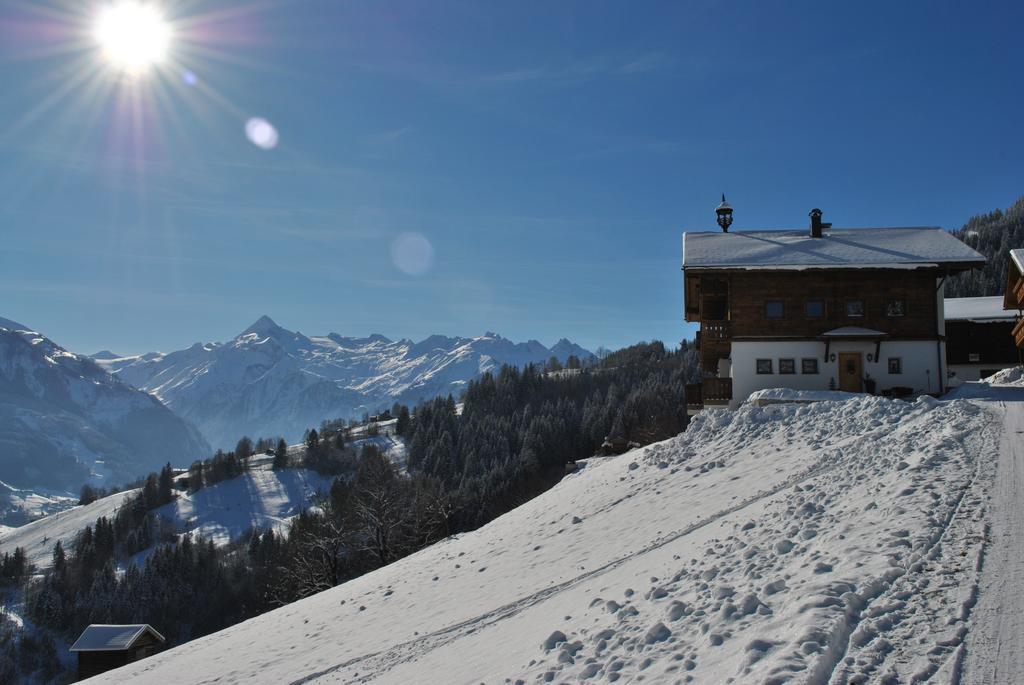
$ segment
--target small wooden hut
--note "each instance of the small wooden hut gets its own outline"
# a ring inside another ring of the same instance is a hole
[[[85,679],[147,657],[161,650],[166,642],[165,638],[148,624],[113,625],[103,624],[89,625],[69,650],[78,655],[78,679]]]

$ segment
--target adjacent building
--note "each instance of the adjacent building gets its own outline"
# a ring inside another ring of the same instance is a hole
[[[779,387],[806,390],[864,391],[896,396],[943,392],[947,388],[943,285],[950,275],[984,265],[984,257],[947,232],[938,227],[832,229],[818,209],[812,210],[808,229],[729,232],[733,209],[724,200],[717,210],[720,232],[687,232],[683,236],[685,320],[701,325],[697,336],[704,379],[699,386],[687,386],[687,406],[692,412],[708,405],[737,406],[756,390]]]
[[[947,298],[944,303],[948,373],[947,382],[950,387],[990,376],[1000,370],[1020,364],[1020,353],[1014,342],[1013,331],[1017,322],[1017,313],[1004,309],[1004,296]]]
[[[1014,249],[1009,252],[1006,284],[1003,305],[1006,310],[1016,311],[1017,321],[1012,333],[1014,343],[1018,349],[1024,351],[1024,249]]]

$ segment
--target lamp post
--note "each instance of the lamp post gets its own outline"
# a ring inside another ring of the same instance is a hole
[[[726,201],[724,193],[723,193],[721,202],[716,209],[717,221],[718,225],[722,228],[723,232],[727,232],[733,220],[733,209]]]

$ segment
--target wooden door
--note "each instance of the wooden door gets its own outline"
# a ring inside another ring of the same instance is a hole
[[[862,357],[861,353],[839,353],[838,357],[839,365],[839,390],[847,392],[861,392],[863,376]]]

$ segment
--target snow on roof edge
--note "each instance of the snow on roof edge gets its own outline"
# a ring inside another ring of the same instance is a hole
[[[768,269],[779,270],[787,268],[812,269],[841,268],[911,268],[934,267],[945,264],[969,268],[986,263],[984,257],[944,229],[937,227],[893,227],[889,228],[846,228],[829,230],[819,238],[811,237],[806,230],[748,231],[733,232],[691,231],[683,232],[683,268],[706,269]]]
[[[108,651],[124,651],[131,648],[132,644],[145,632],[151,632],[160,642],[166,642],[166,638],[149,624],[89,624],[68,651],[73,652]],[[110,645],[110,636],[101,644],[89,644],[89,646],[80,643],[90,643],[95,634],[101,632],[105,629],[120,629],[127,633],[128,629],[137,628],[130,638],[123,641],[123,646]]]
[[[1010,250],[1010,257],[1017,267],[1020,272],[1024,275],[1024,247]]]
[[[944,298],[944,320],[951,321],[996,322],[1013,320],[1016,316],[1014,312],[1003,309],[1004,303],[1004,295],[991,296],[955,298]]]

